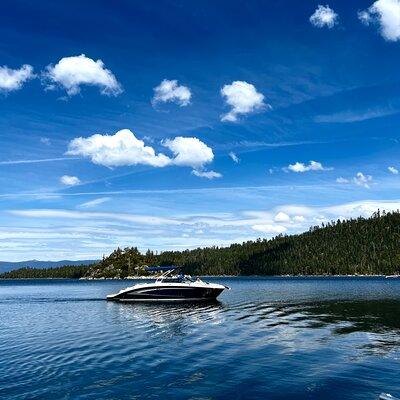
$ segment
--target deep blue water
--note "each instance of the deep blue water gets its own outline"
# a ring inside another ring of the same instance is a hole
[[[225,278],[216,280],[233,288],[223,293],[218,304],[123,304],[103,301],[106,295],[130,284],[126,281],[0,281],[0,398],[9,399],[304,399],[375,399],[383,391],[400,397],[400,279],[362,278],[297,279],[291,278]]]

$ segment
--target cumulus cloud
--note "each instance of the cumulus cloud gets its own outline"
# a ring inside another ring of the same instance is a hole
[[[181,107],[189,105],[192,94],[189,88],[183,85],[179,85],[177,80],[170,80],[164,79],[158,86],[154,88],[154,96],[152,100],[153,105],[154,105],[160,102],[174,102],[181,106]]]
[[[58,85],[63,87],[70,96],[75,95],[79,93],[82,85],[96,86],[100,88],[102,94],[109,95],[117,95],[122,92],[122,88],[113,74],[110,70],[106,69],[102,60],[94,60],[83,55],[62,58],[57,64],[47,66],[43,76],[48,89],[53,89]]]
[[[290,220],[290,219],[289,215],[281,211],[282,212],[279,212],[275,215],[274,220],[277,222],[289,222]]]
[[[400,38],[400,0],[377,0],[366,10],[361,11],[358,13],[358,17],[363,24],[368,25],[372,23],[378,24],[381,36],[388,41],[398,41]]]
[[[90,158],[93,163],[109,167],[113,167],[139,165],[149,165],[153,167],[165,167],[171,165],[186,167],[190,167],[196,171],[195,175],[201,177],[206,177],[210,179],[222,176],[222,175],[213,171],[203,171],[205,165],[210,163],[214,160],[214,155],[211,148],[197,138],[193,137],[177,137],[163,141],[162,145],[167,148],[173,153],[173,158],[162,153],[156,153],[153,147],[145,145],[144,141],[139,139],[128,129],[123,129],[112,135],[106,135],[96,134],[86,138],[81,137],[73,139],[69,144],[67,154],[70,155],[81,156]]]
[[[338,22],[338,14],[333,11],[328,5],[324,6],[319,4],[315,12],[311,16],[309,20],[312,25],[319,28],[327,27],[329,29],[334,27]]]
[[[301,223],[305,222],[305,217],[301,215],[297,215],[293,217],[293,221],[297,223]]]
[[[65,175],[60,178],[60,182],[64,185],[69,186],[74,186],[80,184],[81,182],[79,178],[75,176],[74,176]]]
[[[192,170],[192,174],[198,177],[209,179],[211,180],[217,178],[221,178],[222,176],[222,174],[218,172],[212,170],[210,171]]]
[[[361,172],[358,172],[354,178],[353,177],[353,181],[356,185],[361,186],[362,186],[369,189],[370,187],[369,185],[372,181],[373,180],[371,175],[365,175]]]
[[[162,142],[163,145],[171,150],[175,157],[171,161],[172,165],[183,166],[188,166],[193,168],[192,173],[196,176],[209,179],[213,179],[222,177],[222,174],[214,171],[205,171],[204,168],[205,165],[212,162],[214,158],[213,150],[197,138],[193,137],[177,137],[173,139],[168,139]]]
[[[233,152],[231,152],[230,151],[229,156],[235,163],[239,163],[240,161],[239,157]]]
[[[231,106],[231,111],[221,116],[221,121],[237,122],[239,116],[260,110],[271,106],[264,104],[264,95],[258,92],[253,85],[244,81],[235,81],[230,84],[224,86],[221,90],[221,95],[229,106]]]
[[[173,139],[168,139],[162,142],[163,145],[171,150],[175,156],[172,162],[174,165],[183,166],[189,166],[195,169],[201,168],[205,165],[213,161],[214,157],[212,149],[205,144],[205,143],[194,137],[176,137]]]
[[[170,158],[161,153],[157,154],[151,146],[146,146],[142,140],[137,139],[135,135],[128,129],[123,129],[112,135],[107,135],[95,134],[86,138],[81,137],[73,139],[69,144],[67,154],[86,157],[90,158],[93,163],[109,167],[127,166],[140,164],[145,165],[149,165],[155,167],[165,167],[171,163]]]
[[[372,183],[373,179],[371,175],[366,175],[361,172],[358,172],[354,178],[350,179],[340,177],[336,179],[336,182],[340,184],[348,184],[352,183],[358,186],[361,186],[368,189],[370,188],[370,184]]]
[[[399,172],[400,171],[396,168],[392,166],[389,166],[388,168],[389,172],[391,172],[393,174],[397,175]]]
[[[323,166],[320,162],[312,161],[310,161],[308,165],[300,162],[296,162],[295,164],[291,164],[287,167],[284,169],[287,171],[291,171],[297,173],[301,173],[311,171],[321,171],[332,170],[332,168],[328,168]]]
[[[0,91],[4,92],[8,92],[17,90],[21,89],[24,83],[29,80],[35,77],[35,75],[33,72],[33,66],[25,64],[21,68],[17,69],[12,69],[5,66],[0,67]]]

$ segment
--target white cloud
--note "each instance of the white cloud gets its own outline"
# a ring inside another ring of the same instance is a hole
[[[29,80],[35,77],[33,70],[33,66],[25,64],[19,69],[12,69],[5,66],[0,67],[0,91],[6,92],[13,91],[21,89],[24,83]]]
[[[192,170],[192,174],[198,177],[200,177],[212,180],[213,179],[222,177],[222,174],[218,172],[214,171],[212,171]]]
[[[79,178],[75,176],[74,176],[65,175],[61,177],[60,180],[61,183],[67,186],[74,186],[80,184],[80,182],[81,182]]]
[[[377,108],[364,110],[348,111],[325,115],[317,115],[314,119],[315,122],[320,123],[349,123],[365,121],[371,119],[381,118],[399,113],[399,110],[389,107],[391,108]]]
[[[368,175],[364,175],[362,172],[358,172],[354,178],[353,177],[353,181],[356,185],[365,187],[365,188],[369,189],[370,187],[369,185],[372,181],[372,176]]]
[[[86,138],[81,137],[73,139],[69,144],[67,154],[86,157],[90,158],[93,163],[109,167],[140,165],[149,165],[153,167],[165,167],[171,165],[186,167],[190,167],[196,171],[195,175],[201,177],[206,177],[210,179],[222,176],[222,175],[213,171],[203,171],[205,165],[212,162],[215,157],[211,148],[197,138],[193,137],[177,137],[163,141],[162,145],[167,148],[173,153],[174,157],[170,157],[162,153],[157,154],[153,147],[145,145],[144,141],[137,139],[133,132],[128,129],[123,129],[112,135],[106,135],[96,134]]]
[[[205,144],[205,143],[194,137],[176,137],[173,139],[168,139],[162,142],[163,145],[171,150],[175,156],[172,162],[174,165],[183,166],[189,166],[195,169],[201,168],[205,165],[213,161],[214,157],[212,149]]]
[[[117,95],[122,92],[122,88],[113,74],[110,70],[106,69],[102,60],[95,61],[83,54],[79,56],[63,57],[55,66],[51,65],[47,66],[44,75],[46,83],[48,89],[54,89],[56,85],[62,85],[70,96],[80,93],[81,85],[86,85],[97,86],[101,89],[101,93],[107,95]]]
[[[27,209],[25,210],[16,210],[10,211],[11,214],[31,218],[72,219],[78,219],[95,220],[120,221],[133,224],[142,224],[147,226],[162,225],[177,225],[182,223],[181,221],[171,218],[158,217],[153,215],[144,215],[124,213],[101,212],[83,211],[76,211],[56,209]]]
[[[73,159],[72,160],[75,158],[65,157],[58,157],[58,158],[38,159],[24,159],[16,160],[0,161],[0,165],[9,165],[28,164],[45,163],[49,162],[66,161]]]
[[[290,216],[285,213],[281,211],[282,212],[279,212],[275,215],[274,220],[277,222],[289,222],[290,220]]]
[[[252,226],[252,229],[256,231],[261,232],[268,234],[280,234],[286,232],[287,229],[283,226],[279,225],[267,224],[257,224]]]
[[[319,4],[315,12],[311,15],[310,20],[311,24],[316,27],[321,28],[325,27],[332,28],[338,23],[338,14],[333,11],[328,5],[324,6]]]
[[[361,172],[358,172],[354,178],[350,179],[340,177],[336,179],[336,182],[340,184],[348,184],[352,183],[358,186],[360,186],[364,187],[368,189],[370,188],[370,184],[372,183],[373,179],[371,175],[365,175]]]
[[[109,197],[102,197],[80,204],[79,207],[84,208],[92,208],[102,204],[111,200],[111,198]]]
[[[372,22],[379,24],[380,33],[383,38],[388,41],[396,41],[400,40],[400,0],[376,0],[369,8],[358,13],[358,17],[363,24],[368,25]]]
[[[358,17],[360,21],[364,24],[368,26],[371,23],[372,19],[371,15],[370,14],[367,10],[363,10],[358,12]]]
[[[392,166],[389,166],[388,168],[389,172],[391,172],[393,174],[397,175],[399,172],[400,171],[396,168]]]
[[[181,106],[186,106],[190,104],[190,100],[192,95],[190,90],[187,86],[179,85],[177,80],[170,80],[164,79],[158,86],[154,88],[154,96],[152,100],[153,105],[154,105],[160,102],[174,102]]]
[[[49,138],[45,137],[41,137],[40,140],[41,143],[46,145],[49,146],[51,145],[51,142]]]
[[[346,184],[351,182],[346,178],[340,177],[339,176],[336,180],[337,183],[342,184]]]
[[[319,162],[314,161],[310,161],[308,165],[303,163],[297,162],[295,164],[291,164],[286,168],[283,170],[288,170],[293,172],[300,173],[311,171],[322,171],[331,170],[334,168],[329,168],[325,167]]]
[[[239,163],[240,161],[239,157],[233,152],[231,152],[230,151],[229,156],[235,163]]]
[[[231,84],[225,85],[221,90],[222,97],[225,98],[226,103],[232,108],[230,112],[222,116],[221,121],[237,122],[239,116],[257,111],[271,106],[264,104],[264,95],[258,92],[253,85],[244,81],[235,81]]]
[[[135,135],[128,129],[123,129],[112,135],[106,135],[96,134],[86,138],[81,137],[73,139],[69,144],[67,154],[81,156],[90,158],[93,163],[109,167],[127,166],[140,164],[145,165],[150,165],[154,167],[165,167],[171,163],[171,159],[162,153],[156,154],[154,149],[150,146],[146,146],[142,140],[137,139]]]
[[[301,215],[297,215],[293,217],[293,221],[297,223],[301,223],[305,222],[305,217]]]

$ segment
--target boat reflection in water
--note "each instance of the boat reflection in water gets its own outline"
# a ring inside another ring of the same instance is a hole
[[[117,293],[108,295],[107,300],[121,301],[125,302],[132,301],[206,301],[215,300],[221,294],[224,289],[229,289],[229,287],[222,285],[203,281],[199,278],[194,279],[191,277],[180,272],[176,277],[171,275],[182,268],[174,266],[171,267],[148,267],[145,271],[163,271],[163,274],[157,278],[155,282],[149,283],[142,283],[123,289]]]

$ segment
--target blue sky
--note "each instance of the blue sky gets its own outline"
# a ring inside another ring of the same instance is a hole
[[[135,245],[141,249],[166,250],[221,245],[284,233],[291,234],[332,219],[369,215],[378,208],[389,210],[400,208],[398,192],[400,185],[400,82],[398,68],[400,57],[400,0],[318,2],[314,1],[170,1],[70,2],[22,1],[3,2],[0,31],[0,260],[98,258],[116,248]]]

